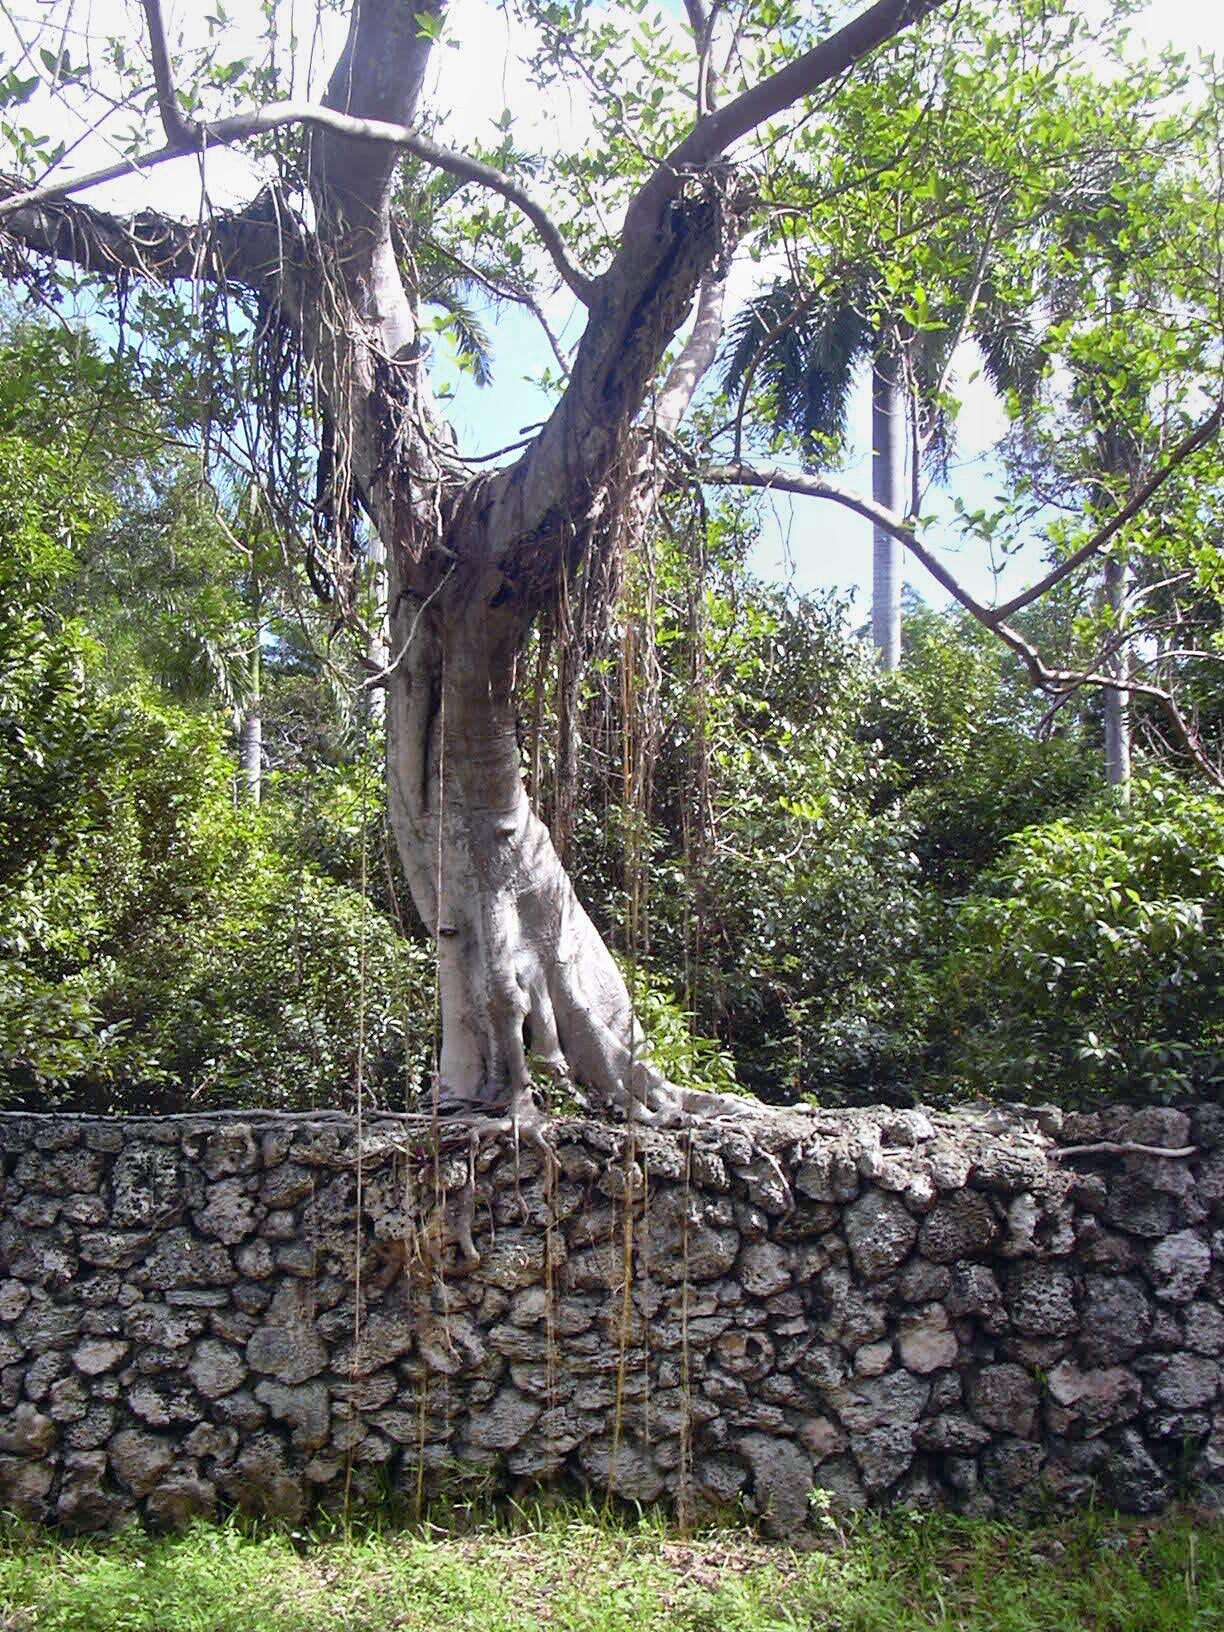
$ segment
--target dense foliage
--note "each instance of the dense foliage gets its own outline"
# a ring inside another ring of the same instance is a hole
[[[578,699],[582,740],[574,850],[577,883],[621,953],[662,1063],[688,1080],[780,1097],[1026,1096],[1074,1102],[1101,1094],[1164,1098],[1218,1092],[1224,1056],[1219,1006],[1224,829],[1221,800],[1153,766],[1125,804],[1100,789],[1098,716],[1084,708],[1049,735],[1020,673],[987,634],[953,616],[911,608],[903,669],[882,675],[836,601],[805,599],[757,584],[745,564],[752,535],[744,516],[725,511],[706,529],[711,554],[700,586],[680,530],[632,569],[623,605]],[[7,345],[0,434],[0,755],[0,1058],[8,1099],[122,1106],[334,1102],[357,1086],[392,1104],[426,1087],[435,1035],[432,954],[398,912],[401,897],[383,821],[375,716],[344,712],[333,659],[268,610],[279,591],[264,584],[261,635],[266,772],[261,806],[241,798],[234,737],[242,699],[222,654],[244,650],[248,560],[227,540],[178,451],[161,449],[145,410],[117,467],[82,435],[104,406],[132,413],[133,385],[86,344],[19,327]],[[540,735],[524,740],[544,804],[557,797],[551,678],[522,700]],[[626,783],[624,743],[649,749],[646,785]],[[48,375],[72,385],[54,422],[46,413]]]
[[[0,1058],[8,1097],[122,1106],[260,1102],[327,1104],[361,1080],[387,1097],[419,1089],[428,1052],[432,974],[421,946],[399,935],[383,907],[386,892],[361,891],[361,872],[382,874],[382,852],[372,853],[380,793],[368,755],[337,766],[323,764],[315,738],[287,760],[282,795],[258,811],[238,801],[223,670],[208,688],[192,660],[204,607],[221,640],[233,637],[239,603],[231,551],[222,553],[193,492],[173,503],[153,484],[169,474],[164,459],[145,484],[132,466],[113,474],[97,440],[87,447],[80,426],[126,393],[122,375],[102,368],[88,345],[68,351],[37,331],[18,335],[2,359],[6,380],[25,384],[4,394],[0,426]],[[178,586],[178,602],[115,591],[126,575]],[[47,364],[80,414],[43,415]],[[298,665],[289,654],[286,719],[300,716]],[[152,496],[168,511],[154,526]],[[313,713],[323,718],[327,700],[314,697]],[[112,570],[98,571],[103,546]]]
[[[1100,803],[1077,818],[1059,818],[1017,833],[960,908],[946,970],[949,1069],[963,1084],[991,1083],[1015,1097],[1218,1097],[1224,1075],[1224,802],[1156,775],[1137,784],[1129,807]]]

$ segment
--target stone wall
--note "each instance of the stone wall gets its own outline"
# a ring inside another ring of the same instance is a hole
[[[1066,1116],[1051,1111],[787,1113],[680,1134],[634,1132],[571,1120],[551,1127],[557,1167],[505,1140],[431,1159],[429,1129],[408,1119],[367,1120],[360,1146],[352,1119],[259,1116],[133,1120],[0,1116],[0,1505],[79,1527],[106,1528],[136,1511],[160,1525],[229,1505],[296,1518],[312,1503],[476,1485],[484,1491],[558,1479],[691,1508],[740,1502],[783,1533],[805,1521],[814,1487],[839,1507],[897,1500],[987,1512],[1095,1496],[1134,1511],[1152,1511],[1181,1489],[1224,1492],[1224,1108]],[[1067,1151],[1103,1140],[1153,1146],[1157,1154]]]

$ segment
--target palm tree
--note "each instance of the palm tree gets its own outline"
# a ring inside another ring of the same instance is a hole
[[[812,300],[788,280],[777,280],[770,290],[748,303],[731,325],[722,379],[728,394],[745,394],[755,383],[763,387],[772,427],[798,437],[805,468],[813,472],[828,464],[844,447],[852,386],[860,366],[870,363],[872,410],[872,494],[877,503],[900,515],[917,512],[918,477],[924,458],[946,469],[953,430],[939,403],[953,350],[962,338],[973,337],[981,351],[985,375],[1000,395],[1014,390],[1025,402],[1034,396],[1043,367],[1040,345],[1024,314],[998,300],[988,278],[977,276],[954,291],[950,324],[939,331],[918,331],[901,316],[882,315],[879,294],[868,277],[840,286],[836,299]],[[899,667],[901,639],[901,544],[879,528],[873,530],[872,639],[882,667],[889,672]],[[908,496],[905,481],[907,462],[912,477]]]

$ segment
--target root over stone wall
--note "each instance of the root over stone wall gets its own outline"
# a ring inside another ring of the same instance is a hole
[[[1067,1115],[1049,1111],[780,1113],[673,1134],[559,1120],[548,1130],[557,1163],[507,1140],[470,1149],[447,1128],[438,1160],[425,1122],[338,1117],[243,1116],[116,1120],[12,1114],[0,1117],[0,1506],[85,1529],[107,1528],[136,1513],[165,1525],[228,1505],[297,1519],[312,1505],[475,1485],[487,1491],[561,1479],[687,1510],[740,1502],[782,1534],[803,1525],[815,1503],[941,1503],[978,1513],[1095,1497],[1144,1513],[1191,1484],[1208,1500],[1224,1495],[1224,1107]],[[1149,1151],[1074,1151],[1104,1142],[1148,1146]]]

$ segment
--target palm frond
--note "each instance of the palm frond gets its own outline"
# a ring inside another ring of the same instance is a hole
[[[493,376],[492,369],[493,347],[489,332],[474,307],[453,284],[440,284],[431,292],[430,299],[444,310],[450,319],[450,329],[457,353],[470,365],[473,379],[478,387],[486,387],[492,383]]]
[[[847,302],[806,303],[793,285],[780,280],[767,292],[750,301],[728,327],[728,345],[721,373],[723,388],[731,396],[742,392],[750,376],[762,389],[772,427],[799,436],[807,456],[816,462],[845,437],[850,392],[856,364],[871,351],[871,329],[859,309]]]
[[[984,372],[997,394],[1004,397],[1014,392],[1023,410],[1031,409],[1036,401],[1045,372],[1046,358],[1040,335],[1025,311],[1001,300],[989,298],[985,290],[977,308],[971,328],[983,360]]]

